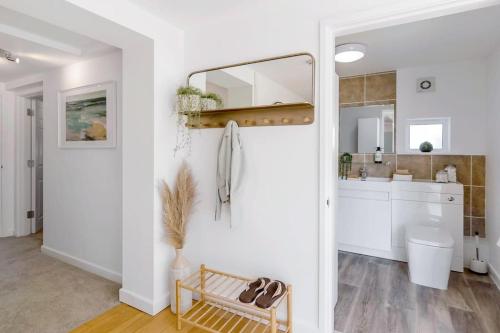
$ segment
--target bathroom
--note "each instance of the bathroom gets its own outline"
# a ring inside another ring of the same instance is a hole
[[[335,330],[339,332],[499,332],[500,280],[498,258],[493,258],[499,239],[495,202],[498,155],[493,121],[498,111],[498,81],[493,73],[498,72],[500,15],[500,6],[488,8],[336,37],[336,72],[339,77],[338,190],[337,219],[336,223],[339,268],[338,301],[335,310]]]

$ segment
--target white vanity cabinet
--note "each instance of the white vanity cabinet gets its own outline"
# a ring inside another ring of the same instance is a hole
[[[463,206],[464,202],[463,185],[450,183],[444,184],[420,181],[402,182],[373,178],[366,181],[352,180],[339,180],[337,236],[338,249],[344,251],[403,261],[407,261],[405,231],[409,225],[429,225],[444,228],[451,234],[455,243],[452,264],[452,270],[462,272],[463,268]]]
[[[339,222],[337,231],[338,239],[339,249],[354,252],[366,254],[362,249],[367,249],[387,251],[391,250],[391,186],[389,182],[377,181],[339,181]]]

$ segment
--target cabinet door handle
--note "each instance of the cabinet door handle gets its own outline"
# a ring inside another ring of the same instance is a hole
[[[448,201],[452,202],[456,200],[455,199],[454,197],[450,197],[449,196]]]

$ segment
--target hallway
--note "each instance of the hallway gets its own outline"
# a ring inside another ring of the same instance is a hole
[[[41,253],[42,234],[20,238],[0,238],[0,332],[7,332],[12,333],[21,332],[54,333],[67,331],[94,317],[104,311],[118,304],[118,293],[119,285],[59,261]]]

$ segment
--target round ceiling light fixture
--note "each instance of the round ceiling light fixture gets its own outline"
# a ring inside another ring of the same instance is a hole
[[[357,61],[364,57],[366,52],[366,46],[362,44],[358,43],[348,43],[346,44],[342,44],[335,47],[335,61],[342,63],[348,63]]]

